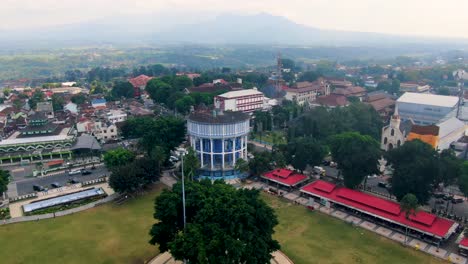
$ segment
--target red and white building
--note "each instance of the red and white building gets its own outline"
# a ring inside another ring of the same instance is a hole
[[[254,88],[255,89],[248,89],[242,90],[232,91],[219,95],[214,98],[215,106],[218,102],[221,110],[226,111],[240,111],[248,113],[253,112],[257,110],[261,110],[264,108],[264,104],[265,98],[263,93]]]
[[[288,169],[275,169],[275,170],[265,173],[260,177],[266,180],[267,180],[275,185],[280,185],[284,187],[290,188],[295,187],[305,182],[309,179],[306,175],[300,174]]]
[[[387,226],[398,229],[404,229],[407,227],[413,234],[416,233],[421,237],[435,242],[445,240],[455,233],[459,224],[451,220],[443,218],[437,216],[423,211],[419,211],[414,215],[412,215],[407,219],[399,204],[393,201],[384,199],[359,191],[337,186],[333,184],[322,180],[318,180],[301,188],[301,193],[319,200],[321,204],[330,204],[337,208],[342,208],[349,211],[358,212],[362,215],[369,218],[375,219],[375,221],[383,223]]]

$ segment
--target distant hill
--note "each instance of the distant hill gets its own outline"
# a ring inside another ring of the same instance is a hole
[[[297,24],[283,17],[263,13],[252,15],[220,14],[216,16],[212,14],[175,14],[126,15],[119,17],[114,17],[86,23],[72,24],[32,30],[0,31],[0,48],[63,47],[110,44],[115,45],[144,45],[190,43],[195,44],[258,44],[305,45],[342,46],[351,45],[355,46],[378,45],[412,44],[419,43],[451,45],[452,48],[461,45],[467,45],[468,41],[464,39],[444,39],[400,36],[375,33],[351,32],[347,31],[325,30]]]

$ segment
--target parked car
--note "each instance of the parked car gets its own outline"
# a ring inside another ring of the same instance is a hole
[[[379,183],[378,181],[378,186],[382,188],[388,188],[388,183],[386,182],[380,181]]]
[[[81,170],[80,169],[76,169],[74,170],[70,170],[68,174],[70,175],[74,175],[81,174]]]
[[[329,165],[329,166],[333,168],[337,167],[337,163],[332,161],[331,161]]]
[[[44,186],[38,185],[33,185],[33,190],[36,191],[47,191],[47,188],[42,187]]]
[[[462,198],[454,198],[456,197],[452,198],[451,202],[454,204],[461,203],[465,202],[464,201],[464,199]]]
[[[68,181],[72,184],[80,183],[80,181],[78,179],[74,178]]]
[[[313,169],[315,173],[323,176],[325,175],[325,171],[322,167],[316,166],[315,165]]]
[[[331,162],[326,160],[323,160],[322,163],[322,165],[327,166],[329,166]]]
[[[60,188],[61,186],[62,185],[57,182],[55,182],[51,184],[51,187],[54,188]]]
[[[180,160],[178,158],[174,156],[170,156],[169,161],[174,162],[176,162]]]
[[[91,171],[87,170],[82,170],[81,173],[83,175],[88,175],[92,173]]]
[[[448,201],[453,199],[453,196],[449,194],[443,194],[445,195],[441,198],[444,200]]]

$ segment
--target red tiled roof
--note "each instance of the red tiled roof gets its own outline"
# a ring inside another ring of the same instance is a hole
[[[322,105],[334,107],[339,106],[344,106],[348,104],[348,102],[345,96],[341,95],[333,94],[329,94],[331,95],[321,96],[316,99],[318,103]]]
[[[376,100],[368,103],[377,111],[380,111],[388,107],[394,106],[396,102],[395,101],[395,100],[388,98],[382,98],[384,99]]]
[[[279,170],[274,170],[266,173],[261,176],[261,177],[278,183],[289,187],[294,186],[307,179],[308,177],[302,174],[299,174],[287,169],[281,169]],[[287,175],[288,173],[287,177],[283,177]],[[279,173],[278,175],[278,171],[280,171]]]
[[[134,87],[139,87],[146,86],[147,82],[153,78],[145,75],[140,75],[136,77],[128,80]]]
[[[414,216],[410,217],[410,219],[406,219],[405,215],[402,211],[398,203],[361,192],[342,187],[335,187],[333,191],[329,192],[324,191],[320,188],[324,184],[322,180],[318,180],[301,188],[301,192],[307,193],[316,196],[327,199],[335,203],[343,205],[369,214],[386,220],[387,221],[410,227],[415,230],[428,234],[442,238],[450,234],[449,232],[453,232],[454,227],[456,224],[455,222],[444,218],[440,218],[431,214],[424,212],[419,212]],[[328,183],[329,186],[334,184]]]
[[[468,249],[468,237],[463,238],[460,242],[459,245],[459,246],[463,248]]]

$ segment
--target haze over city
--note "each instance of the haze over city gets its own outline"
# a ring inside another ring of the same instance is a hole
[[[126,15],[151,14],[156,16],[169,14],[180,18],[184,21],[191,17],[188,21],[196,23],[224,13],[247,14],[254,14],[264,12],[274,15],[285,17],[299,24],[324,29],[383,33],[403,35],[468,38],[468,17],[465,12],[468,8],[468,2],[463,0],[450,0],[446,1],[430,0],[413,0],[409,1],[401,0],[388,1],[380,0],[292,0],[288,1],[272,0],[260,0],[254,1],[244,0],[234,1],[200,0],[182,0],[162,1],[142,0],[138,1],[126,0],[101,0],[97,1],[89,0],[74,1],[68,0],[61,1],[53,0],[2,0],[0,4],[1,29],[35,28],[87,22]]]

